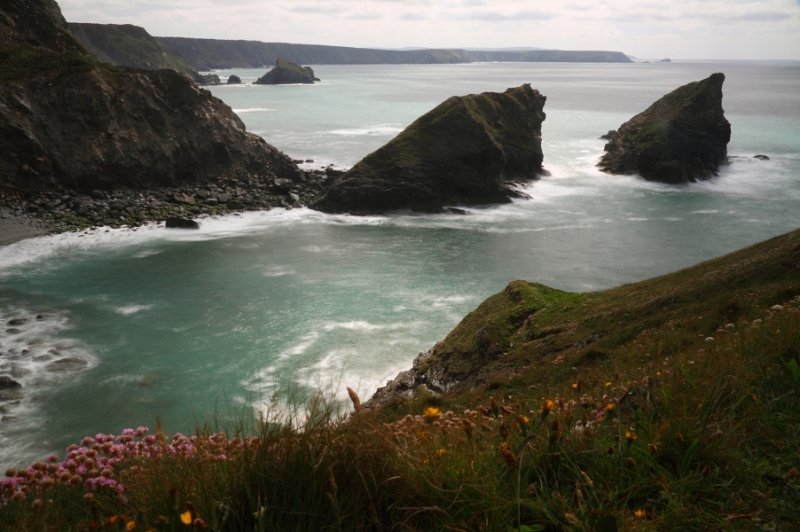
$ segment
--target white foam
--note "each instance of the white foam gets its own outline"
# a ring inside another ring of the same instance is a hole
[[[126,316],[134,314],[151,309],[153,306],[152,304],[148,305],[138,304],[133,304],[129,305],[114,307],[114,312],[121,315]]]
[[[289,276],[294,275],[295,271],[289,268],[282,266],[273,266],[264,270],[262,273],[263,276],[269,278],[273,278]]]
[[[388,123],[386,124],[381,124],[362,126],[364,127],[338,129],[329,131],[330,134],[340,136],[388,136],[395,135],[403,130],[402,125],[394,123]]]
[[[269,112],[275,112],[277,109],[267,108],[240,108],[238,109],[233,109],[234,112],[238,114],[250,113]]]
[[[49,390],[63,382],[74,380],[76,375],[87,372],[97,365],[97,357],[88,346],[77,340],[61,336],[72,325],[66,314],[50,310],[40,311],[8,305],[0,307],[0,375],[6,375],[21,385],[18,396],[7,401],[0,402],[3,429],[0,433],[0,466],[7,467],[44,450],[40,448],[41,443],[30,436],[42,421],[39,415],[39,398],[47,394]]]

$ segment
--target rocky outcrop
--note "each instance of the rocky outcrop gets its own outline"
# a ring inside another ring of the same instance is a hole
[[[320,80],[314,76],[313,70],[309,67],[304,67],[282,59],[278,59],[272,69],[253,83],[258,84],[264,84],[268,85],[283,84],[311,84]]]
[[[201,227],[197,221],[187,218],[174,216],[166,218],[165,223],[165,228],[192,229],[198,229]]]
[[[241,78],[239,76],[235,75],[230,75],[227,80],[227,84],[230,85],[237,84],[241,84],[242,82]]]
[[[335,180],[312,207],[327,212],[345,212],[355,214],[365,214],[407,209],[424,212],[437,212],[450,205],[472,205],[509,202],[511,198],[520,196],[514,185],[537,178],[542,172],[541,125],[545,117],[543,109],[546,98],[526,84],[500,93],[487,93],[450,98],[418,119],[391,141],[359,162],[350,170]]]
[[[19,196],[32,191],[85,191],[127,188],[150,189],[167,186],[198,185],[245,179],[272,183],[275,177],[295,179],[300,173],[290,159],[257,136],[247,133],[243,123],[227,105],[176,72],[168,70],[149,71],[117,67],[96,61],[73,37],[53,0],[11,1],[0,5],[0,70],[3,80],[0,105],[0,196]]]
[[[149,70],[170,69],[181,73],[198,83],[202,83],[202,76],[186,62],[162,48],[159,44],[144,28],[132,25],[81,23],[69,23],[69,28],[78,41],[96,57],[100,60],[115,65]]]
[[[622,125],[616,133],[612,134],[598,165],[602,171],[613,174],[638,174],[648,180],[677,184],[706,179],[717,175],[718,167],[727,162],[727,144],[730,140],[731,130],[729,122],[725,119],[722,104],[722,86],[725,78],[723,73],[716,73],[704,80],[687,84],[669,93],[657,101],[646,110]]]

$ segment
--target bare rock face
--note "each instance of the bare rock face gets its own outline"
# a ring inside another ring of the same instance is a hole
[[[609,140],[605,147],[605,152],[598,165],[602,171],[613,174],[638,174],[648,180],[677,184],[706,179],[717,175],[718,167],[727,162],[727,144],[730,140],[731,130],[729,122],[725,119],[722,104],[722,86],[725,78],[723,73],[716,73],[701,81],[690,83],[671,92],[657,101],[646,110],[622,125],[617,132],[608,136]]]
[[[541,125],[545,117],[543,109],[546,98],[527,84],[501,92],[450,98],[418,119],[391,141],[356,164],[351,170],[336,178],[313,207],[324,212],[345,212],[355,214],[367,214],[409,209],[424,212],[439,212],[446,206],[505,203],[520,195],[513,185],[535,179],[542,173]]]
[[[50,190],[60,187],[76,190],[108,189],[121,187],[146,188],[279,175],[292,176],[299,172],[291,160],[257,136],[247,133],[242,122],[227,105],[173,70],[148,71],[114,66],[96,61],[72,36],[54,0],[11,0],[0,5],[0,70],[3,87],[0,98],[0,192]]]

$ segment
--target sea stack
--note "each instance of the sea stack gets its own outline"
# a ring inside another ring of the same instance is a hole
[[[334,180],[312,207],[325,212],[360,214],[370,214],[401,210],[424,212],[441,212],[445,206],[505,203],[522,195],[513,185],[536,179],[542,172],[541,126],[545,116],[543,109],[546,97],[526,84],[500,93],[487,93],[450,98],[415,121],[391,141],[359,162],[350,170]]]
[[[315,75],[312,69],[308,66],[304,67],[280,58],[279,58],[273,68],[263,76],[253,83],[258,84],[312,84],[317,81],[321,81]]]
[[[682,86],[659,99],[647,109],[622,125],[617,132],[611,134],[603,155],[598,165],[602,171],[612,174],[638,174],[645,179],[672,184],[681,184],[710,178],[716,175],[720,165],[727,163],[727,147],[731,134],[731,128],[722,108],[722,87],[725,77],[723,73],[716,73],[703,80]]]

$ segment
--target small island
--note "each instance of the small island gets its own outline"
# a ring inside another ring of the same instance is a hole
[[[320,80],[316,78],[312,69],[307,66],[304,67],[286,60],[279,58],[272,69],[253,83],[258,84],[270,85],[281,84],[312,84]]]

